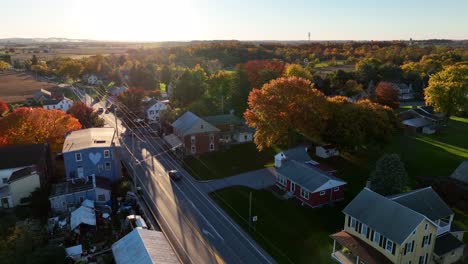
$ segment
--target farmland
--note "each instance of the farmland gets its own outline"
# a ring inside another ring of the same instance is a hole
[[[0,100],[5,101],[8,103],[18,102],[25,101],[27,98],[31,97],[34,92],[41,89],[41,88],[46,89],[54,87],[55,85],[51,83],[37,81],[28,73],[7,72],[5,73],[0,73]]]

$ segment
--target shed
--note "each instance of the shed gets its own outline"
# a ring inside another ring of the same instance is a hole
[[[71,230],[73,230],[82,224],[88,224],[86,225],[96,226],[96,217],[95,212],[93,208],[86,207],[84,206],[80,206],[80,207],[71,213]]]

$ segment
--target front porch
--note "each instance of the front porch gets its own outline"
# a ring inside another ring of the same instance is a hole
[[[381,253],[360,239],[344,231],[341,231],[330,236],[333,240],[333,251],[331,255],[332,258],[339,263],[344,264],[391,264],[392,262]]]

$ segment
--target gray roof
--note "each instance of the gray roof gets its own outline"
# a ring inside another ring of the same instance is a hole
[[[122,238],[112,245],[112,250],[116,264],[157,264],[161,263],[168,264],[176,264],[180,263],[174,252],[163,233],[158,231],[143,229],[134,229],[134,230]]]
[[[349,215],[380,233],[389,239],[401,245],[405,240],[425,218],[424,216],[388,198],[374,192],[367,188],[365,188],[344,208],[343,213]]]
[[[316,190],[325,184],[330,180],[339,181],[346,185],[346,183],[319,170],[308,164],[303,163],[295,160],[288,160],[280,167],[276,169],[278,173],[294,182],[304,188],[311,192]]]
[[[452,178],[468,184],[468,160],[465,160],[460,164],[452,174],[450,177]]]
[[[289,160],[295,160],[301,162],[306,162],[311,160],[311,158],[307,151],[307,147],[308,148],[306,145],[302,145],[294,148],[288,149],[281,152],[286,156],[286,158]]]
[[[425,216],[431,220],[434,221],[441,219],[445,217],[448,217],[454,213],[440,197],[430,186],[426,188],[420,189],[410,192],[392,196],[389,198],[396,202],[417,212]]]
[[[62,100],[72,101],[72,100],[66,97],[62,97],[64,98],[58,98],[46,100],[44,100],[42,104],[45,105],[55,105],[59,104]]]
[[[439,256],[442,256],[450,252],[463,246],[464,246],[464,243],[458,239],[453,235],[450,233],[446,233],[436,238],[435,246],[434,249],[434,253]]]
[[[26,177],[30,176],[34,174],[37,174],[37,171],[36,166],[33,165],[16,171],[12,173],[9,179],[9,182],[13,182],[23,178]]]
[[[234,115],[230,114],[226,114],[222,115],[218,115],[208,116],[203,117],[204,120],[215,126],[234,125],[243,125],[245,124],[244,120]]]
[[[191,112],[187,111],[175,121],[172,124],[175,131],[179,136],[184,136],[192,134],[211,132],[219,132],[220,130],[212,125]]]
[[[117,144],[118,142],[116,139],[115,131],[114,128],[88,128],[90,129],[85,129],[73,131],[68,134],[65,139],[62,152],[64,153],[78,150],[96,147],[109,147],[113,146],[113,143]]]
[[[431,122],[424,118],[418,117],[419,118],[414,118],[405,120],[402,122],[405,126],[406,125],[417,128],[423,127],[428,125],[432,124]]]

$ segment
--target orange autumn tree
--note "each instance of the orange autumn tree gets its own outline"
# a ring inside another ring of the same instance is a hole
[[[273,79],[275,79],[281,76],[283,72],[284,68],[284,63],[276,60],[251,60],[244,64],[244,68],[247,74],[247,77],[252,86],[256,88],[260,87],[264,84]]]
[[[269,147],[273,144],[282,143],[290,143],[293,133],[298,132],[312,138],[320,137],[320,133],[328,117],[327,102],[326,97],[319,91],[313,87],[310,81],[297,77],[288,77],[275,79],[266,84],[260,89],[254,89],[250,92],[248,100],[248,108],[244,114],[247,124],[251,127],[256,129],[254,140],[259,150]]]
[[[82,127],[79,121],[75,118],[59,110],[48,110],[41,108],[33,108],[21,107],[23,108],[18,108],[0,120],[0,145],[13,144],[31,144],[47,142],[51,145],[52,152],[61,152],[65,134],[70,131],[81,129]]]
[[[9,110],[9,108],[6,102],[2,101],[0,101],[0,117],[4,114]]]
[[[375,90],[375,92],[376,102],[382,105],[384,105],[390,107],[394,109],[398,108],[399,104],[399,90],[395,89],[392,84],[388,82],[380,82],[377,86]]]

